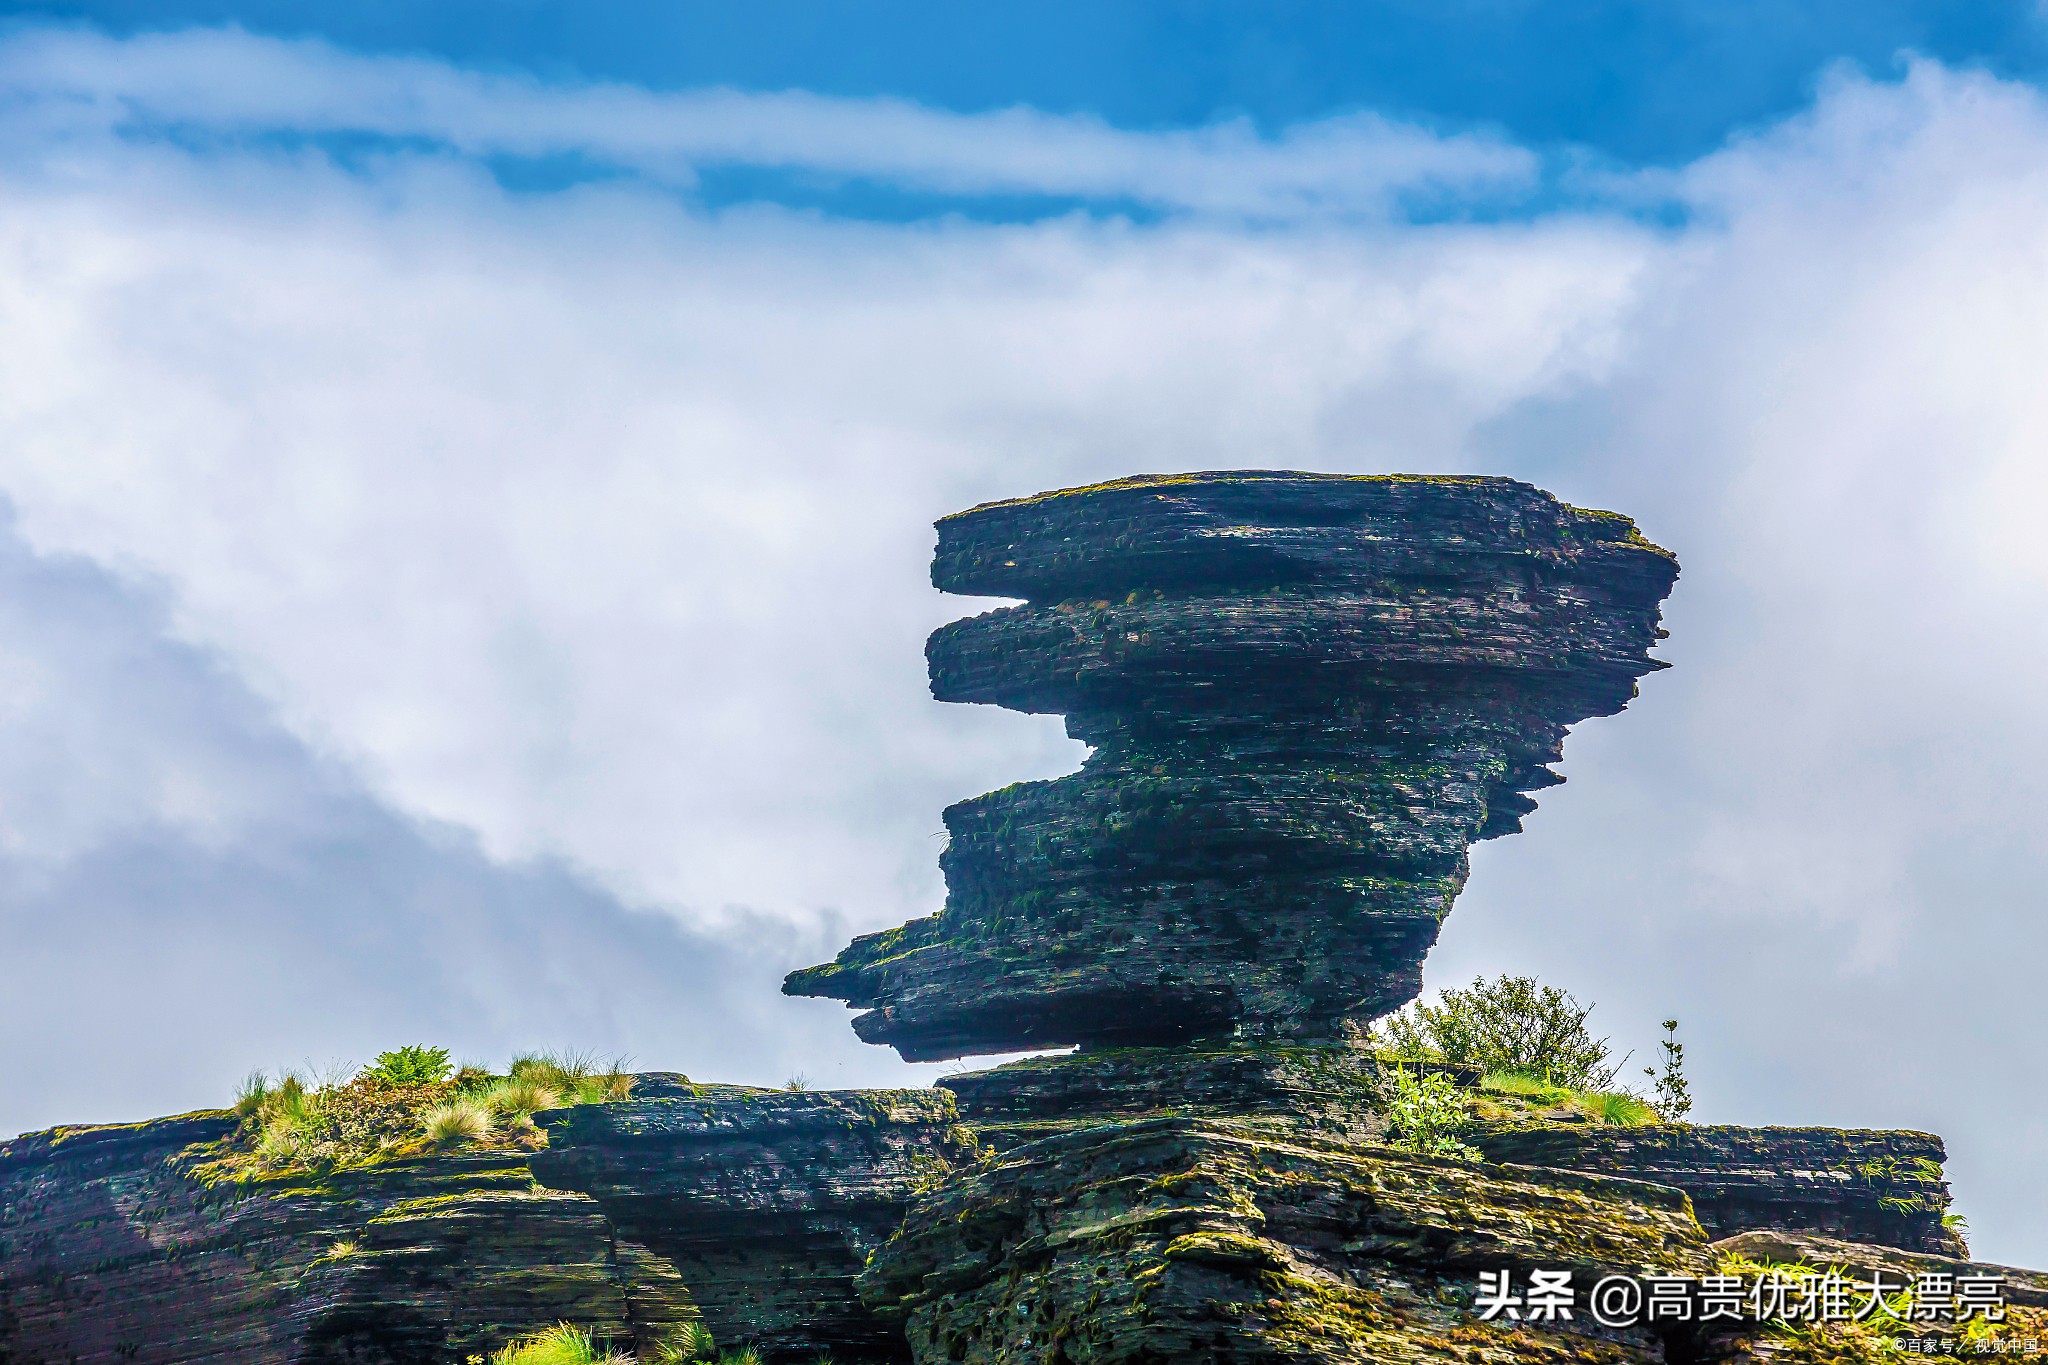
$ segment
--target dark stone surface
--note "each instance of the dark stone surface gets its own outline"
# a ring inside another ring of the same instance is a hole
[[[792,974],[784,989],[854,1003],[859,1035],[919,1060],[1052,1046],[1158,1045],[1222,1038],[1340,1041],[1420,992],[1420,965],[1467,874],[1470,842],[1517,831],[1572,722],[1621,710],[1645,672],[1676,562],[1618,515],[1578,510],[1514,480],[1339,476],[1240,472],[1137,479],[985,506],[941,521],[934,580],[945,590],[1022,595],[1028,602],[942,627],[927,647],[935,696],[1066,715],[1069,732],[1095,747],[1079,774],[1020,784],[948,808],[947,903],[940,915],[855,941],[833,964]]]
[[[1609,1272],[1704,1274],[1710,1257],[1683,1194],[1669,1188],[1601,1177],[1468,1166],[1304,1139],[1284,1141],[1227,1121],[1182,1118],[1097,1126],[1024,1146],[955,1180],[918,1202],[861,1279],[863,1293],[878,1312],[903,1321],[918,1365],[1209,1362],[1376,1365],[1398,1362],[1657,1362],[1667,1359],[1663,1340],[1644,1328],[1609,1333],[1580,1319],[1556,1327],[1477,1322],[1471,1306],[1478,1273],[1518,1264],[1571,1270],[1584,1285]]]
[[[899,1332],[864,1310],[852,1285],[868,1254],[888,1238],[914,1194],[938,1183],[975,1154],[972,1136],[958,1124],[951,1096],[943,1091],[749,1092],[726,1086],[722,1094],[580,1107],[537,1116],[549,1134],[549,1148],[533,1157],[535,1173],[550,1186],[590,1194],[621,1232],[677,1268],[721,1347],[753,1345],[770,1361],[810,1361],[825,1352],[844,1362],[902,1359],[907,1351]]]
[[[1114,1049],[1023,1059],[987,1070],[942,1077],[936,1084],[954,1093],[962,1121],[987,1145],[1001,1150],[1089,1124],[1151,1116],[1212,1116],[1245,1119],[1283,1133],[1311,1133],[1333,1138],[1377,1141],[1386,1131],[1381,1115],[1379,1065],[1370,1054],[1345,1046],[1265,1046]]]
[[[1959,1238],[1940,1223],[1950,1199],[1940,1170],[1946,1154],[1940,1137],[1912,1131],[1669,1125],[1636,1128],[1583,1125],[1484,1128],[1464,1136],[1491,1160],[1597,1172],[1671,1185],[1688,1192],[1705,1231],[1717,1238],[1757,1229],[1808,1232],[1913,1251],[1948,1255],[1967,1254]]]
[[[392,1160],[358,1168],[235,1179],[220,1163],[235,1116],[217,1111],[142,1124],[51,1130],[0,1144],[0,1359],[12,1365],[216,1362],[237,1365],[454,1365],[558,1321],[571,1321],[621,1345],[650,1349],[697,1316],[674,1270],[616,1231],[589,1197],[536,1187],[523,1152],[454,1153]]]

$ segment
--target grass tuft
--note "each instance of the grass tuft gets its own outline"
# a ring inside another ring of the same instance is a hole
[[[429,1141],[438,1144],[451,1144],[462,1141],[479,1142],[489,1137],[493,1126],[490,1110],[471,1099],[455,1099],[429,1111],[423,1118],[423,1131]]]
[[[481,1093],[480,1102],[492,1112],[518,1122],[530,1122],[531,1114],[560,1106],[561,1098],[557,1091],[530,1077],[509,1077],[492,1085]]]
[[[566,1323],[559,1323],[534,1335],[508,1345],[490,1357],[491,1365],[626,1365],[632,1357],[600,1348],[586,1331]]]

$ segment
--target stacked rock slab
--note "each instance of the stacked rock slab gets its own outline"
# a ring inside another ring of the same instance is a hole
[[[833,964],[792,974],[784,990],[853,1003],[859,1035],[916,1061],[1065,1045],[1164,1045],[1203,1039],[1342,1041],[1420,992],[1420,965],[1466,876],[1471,842],[1516,831],[1572,723],[1621,710],[1646,672],[1676,561],[1619,515],[1575,509],[1528,485],[1501,478],[1356,477],[1251,471],[1144,477],[982,506],[940,521],[933,581],[945,591],[1025,600],[938,630],[926,650],[936,697],[1066,716],[1068,732],[1094,749],[1078,774],[1016,785],[948,808],[947,903],[939,915],[854,941]]]

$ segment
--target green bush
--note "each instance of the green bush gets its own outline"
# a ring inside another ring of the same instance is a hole
[[[1603,1090],[1611,1084],[1620,1064],[1611,1061],[1607,1040],[1593,1037],[1585,1023],[1592,1009],[1557,987],[1539,986],[1534,978],[1503,975],[1492,983],[1477,977],[1469,988],[1444,990],[1437,1005],[1416,1002],[1375,1024],[1370,1043],[1379,1050],[1407,1060],[1443,1063],[1489,1072],[1521,1072],[1573,1090]]]
[[[409,1045],[381,1053],[361,1075],[384,1084],[399,1086],[414,1086],[436,1084],[448,1079],[453,1070],[448,1049]]]

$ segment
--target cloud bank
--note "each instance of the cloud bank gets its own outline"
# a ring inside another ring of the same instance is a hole
[[[17,1124],[198,1102],[188,1079],[274,1060],[274,1044],[361,1054],[390,1010],[469,1047],[509,1047],[552,1014],[508,1004],[522,975],[553,970],[588,1012],[563,1019],[669,1066],[689,1047],[742,1068],[805,1053],[870,1077],[833,1009],[765,996],[775,965],[822,949],[837,927],[872,928],[936,906],[937,810],[949,800],[1072,765],[1079,751],[1042,721],[927,700],[921,637],[965,608],[924,586],[932,518],[982,499],[1139,471],[1243,466],[1506,473],[1633,516],[1687,565],[1668,612],[1671,661],[1624,716],[1582,726],[1526,834],[1485,848],[1429,978],[1532,969],[1593,999],[1620,1042],[1646,1052],[1660,1017],[1684,1021],[1705,1119],[1917,1126],[1946,1132],[1980,1255],[2048,1260],[2040,1065],[2043,851],[2036,833],[2048,734],[2033,697],[2048,641],[2039,514],[2048,400],[2048,110],[2032,90],[1919,63],[1891,83],[1839,74],[1807,114],[1592,207],[1482,224],[1417,224],[1382,211],[1417,168],[1476,193],[1531,162],[1427,134],[1354,174],[1386,128],[1357,120],[1283,135],[1130,133],[1026,113],[981,117],[810,98],[571,89],[213,32],[114,42],[65,32],[0,45],[9,130],[0,148],[0,486],[19,510],[7,581],[18,677],[61,678],[5,712],[10,918],[42,978],[105,993],[73,1071],[18,1087]],[[878,225],[761,205],[706,214],[673,193],[684,167],[715,158],[982,192],[1007,185],[1173,209],[1146,223],[1106,213]],[[587,153],[632,174],[543,195],[505,190],[488,155]],[[312,962],[334,998],[385,1002],[334,1013],[274,984]],[[1685,227],[1647,227],[1626,209],[1648,195],[1682,203]],[[219,1001],[181,999],[164,961],[228,987]],[[388,139],[365,157],[310,140],[353,131]],[[400,971],[377,946],[411,935],[419,962]],[[123,1052],[145,1020],[155,1051],[145,1069]],[[106,964],[122,938],[167,948]]]

